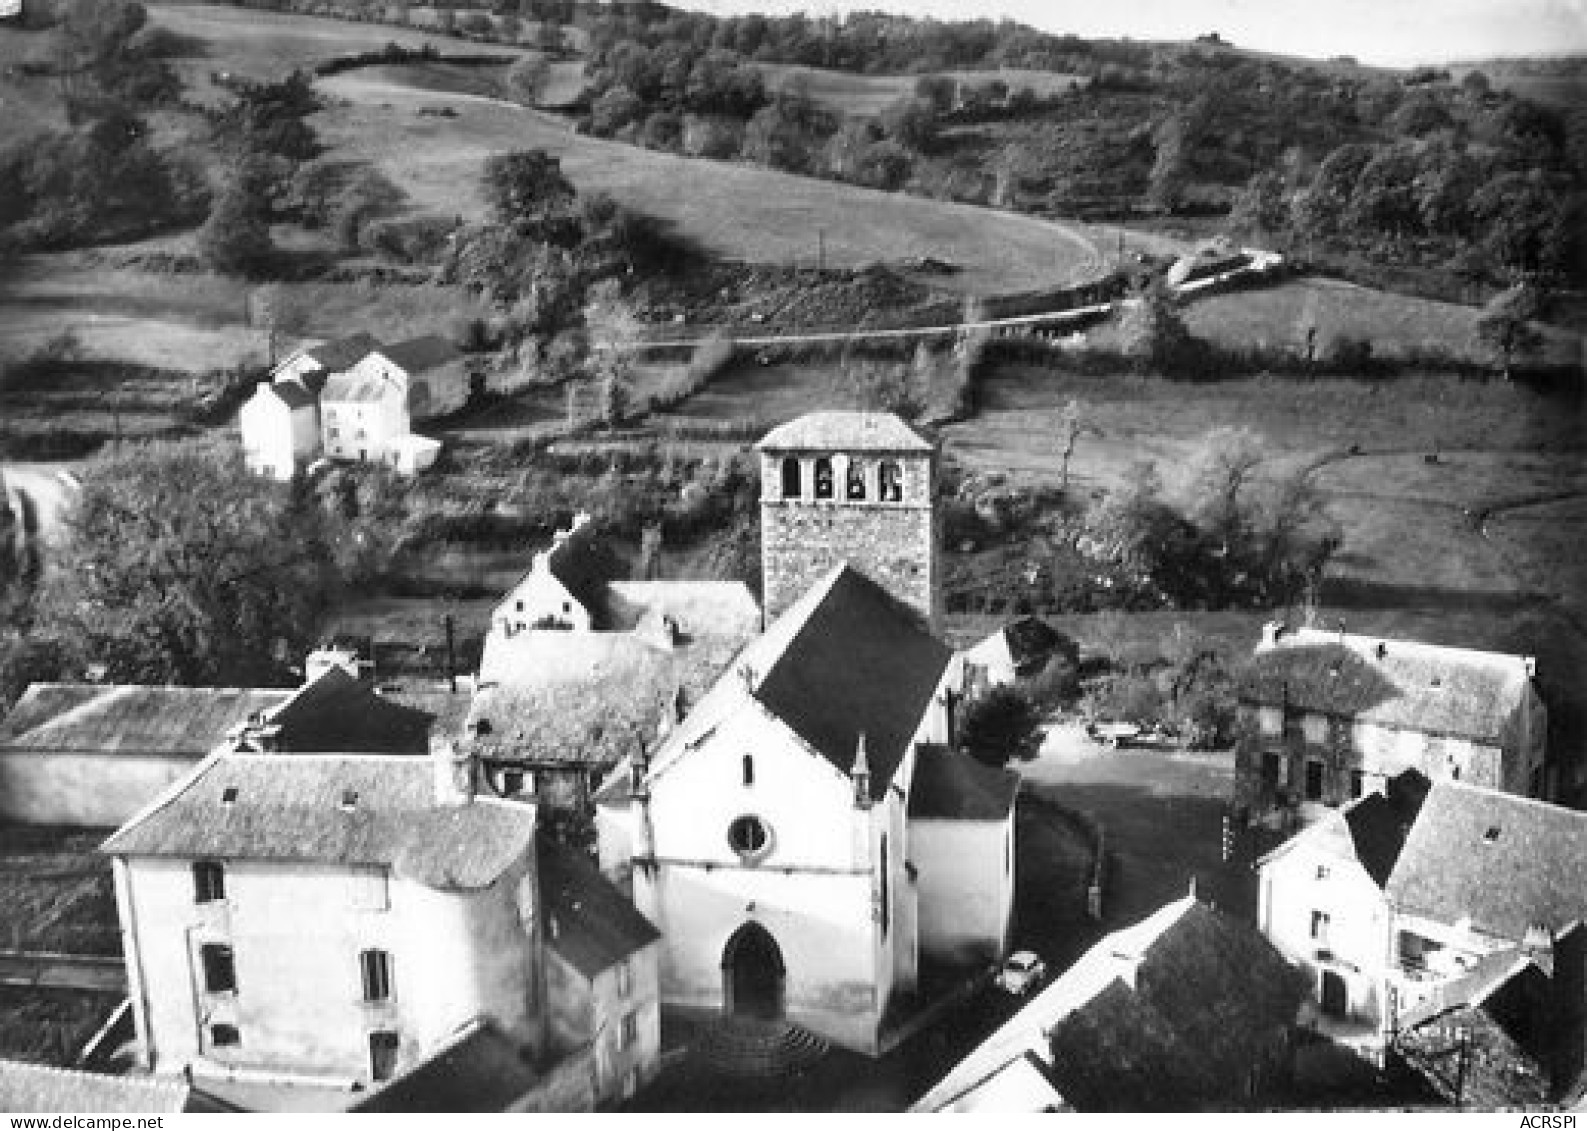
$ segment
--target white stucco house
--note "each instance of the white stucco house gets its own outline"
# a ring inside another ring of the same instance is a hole
[[[406,389],[394,379],[348,372],[335,374],[328,379],[321,395],[322,449],[328,458],[358,462],[387,462],[391,445],[411,432]]]
[[[406,408],[411,419],[423,420],[456,410],[466,402],[469,394],[469,378],[464,366],[464,356],[450,341],[428,334],[391,345],[377,344],[345,370],[354,378],[392,383],[404,391]]]
[[[1450,781],[1427,782],[1412,772],[1395,780],[1385,792],[1367,795],[1324,817],[1263,858],[1259,866],[1259,927],[1277,949],[1310,976],[1323,1019],[1347,1030],[1354,1027],[1363,1046],[1380,1048],[1398,1027],[1401,1016],[1492,956],[1516,948],[1546,954],[1577,924],[1587,922],[1587,814],[1501,791]]]
[[[589,543],[593,533],[588,514],[581,512],[574,516],[569,526],[554,532],[552,545],[534,554],[530,567],[496,605],[491,614],[491,632],[508,639],[519,632],[543,629],[589,632],[596,626],[607,581]]]
[[[239,409],[238,422],[246,464],[250,472],[283,481],[289,480],[316,458],[320,447],[320,423],[318,397],[298,379],[279,382],[261,382],[250,399]]]

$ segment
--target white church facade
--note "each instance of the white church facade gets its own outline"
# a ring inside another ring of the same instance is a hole
[[[935,448],[893,416],[822,412],[787,425],[762,440],[763,515],[768,597],[800,577],[803,591],[790,601],[768,599],[768,625],[694,709],[651,750],[625,761],[597,796],[601,865],[662,933],[661,994],[666,1004],[788,1020],[853,1050],[878,1055],[921,997],[923,971],[984,965],[1006,953],[1013,911],[1013,807],[1018,778],[952,751],[954,715],[963,683],[962,663],[936,636]]]

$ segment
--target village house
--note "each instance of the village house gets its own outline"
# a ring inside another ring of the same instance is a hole
[[[1324,1030],[1366,1051],[1381,1052],[1410,1012],[1494,955],[1518,948],[1566,962],[1574,926],[1587,921],[1587,815],[1529,798],[1453,781],[1428,782],[1410,770],[1384,790],[1350,802],[1289,840],[1259,861],[1259,926],[1272,944],[1309,977]]]
[[[370,375],[354,371],[334,374],[327,381],[321,394],[322,450],[327,458],[358,462],[386,462],[391,443],[411,432],[406,390],[395,378],[381,374]]]
[[[910,1109],[914,1112],[995,1112],[1229,1109],[1261,1104],[1265,1090],[1287,1078],[1292,1035],[1306,995],[1306,983],[1254,929],[1200,902],[1193,892],[1130,927],[1107,935],[949,1072]]]
[[[476,1016],[488,1016],[533,1054],[544,1048],[544,987],[534,869],[532,806],[476,795],[473,765],[443,741],[432,756],[217,754],[119,830],[102,847],[111,856],[138,1041],[146,1067],[156,1073],[262,1082],[308,1078],[351,1091],[388,1081]]]
[[[298,382],[316,395],[330,375],[346,371],[374,350],[383,348],[379,340],[363,331],[329,341],[299,348],[275,365],[271,372],[271,381],[277,383]]]
[[[351,751],[421,754],[426,750],[431,716],[381,698],[372,688],[338,667],[318,667],[298,689],[256,689],[53,683],[32,684],[0,725],[0,819],[33,824],[115,827],[195,768],[206,755],[219,748],[286,752]]]
[[[557,1047],[571,1050],[590,1047],[593,1058],[593,1091],[598,1104],[624,1102],[653,1079],[660,1066],[661,1029],[659,991],[660,934],[584,855],[542,837],[539,847],[539,871],[546,931],[550,1039]]]
[[[331,374],[347,369],[380,345],[376,339],[361,333],[295,351],[275,366],[268,381],[262,382],[239,411],[238,422],[246,465],[251,472],[284,481],[290,480],[321,454],[320,395]]]
[[[595,629],[603,601],[603,592],[614,569],[594,543],[594,532],[589,514],[581,512],[575,515],[568,527],[556,529],[551,546],[534,554],[529,568],[498,602],[491,615],[491,632],[503,638],[510,638],[520,632],[544,629],[590,632]]]
[[[1533,658],[1307,628],[1292,629],[1276,622],[1267,626],[1239,695],[1241,736],[1236,749],[1235,804],[1254,816],[1315,817],[1323,809],[1383,788],[1385,780],[1413,768],[1432,781],[1454,780],[1528,796],[1551,796],[1544,764],[1548,714],[1534,684]]]
[[[406,396],[405,407],[411,420],[424,420],[457,410],[467,401],[470,391],[470,379],[464,365],[464,356],[450,341],[430,334],[391,345],[375,344],[358,359],[340,370],[357,379],[387,383],[403,390]]]
[[[1011,685],[1020,679],[1027,679],[1039,674],[1054,657],[1059,657],[1078,670],[1079,648],[1075,642],[1036,616],[1023,616],[1003,626],[964,652],[967,686],[981,689]]]
[[[919,1002],[924,973],[998,960],[1006,950],[1013,891],[1012,816],[1016,776],[976,765],[949,749],[962,669],[953,653],[929,632],[936,610],[935,522],[930,509],[935,450],[894,416],[821,412],[776,430],[762,442],[763,528],[768,625],[654,749],[637,747],[596,796],[601,866],[615,882],[631,884],[635,904],[662,932],[661,992],[664,1003],[802,1027],[828,1040],[873,1055],[888,1049],[899,1022]]]

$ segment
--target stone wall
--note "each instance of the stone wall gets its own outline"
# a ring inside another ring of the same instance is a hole
[[[845,562],[917,610],[929,625],[936,626],[940,604],[940,579],[935,550],[937,537],[935,516],[932,508],[892,504],[790,501],[762,503],[762,552],[765,618],[769,625],[832,568]]]

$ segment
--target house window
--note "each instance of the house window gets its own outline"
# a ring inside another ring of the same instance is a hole
[[[890,888],[888,840],[884,833],[881,840],[880,853],[879,918],[882,937],[886,939],[890,924]]]
[[[771,838],[770,830],[760,818],[747,814],[736,819],[729,825],[728,840],[730,847],[744,859],[746,863],[753,862],[764,856],[770,850]]]
[[[520,769],[508,769],[503,772],[502,782],[504,795],[511,797],[518,796],[523,792],[525,784],[525,772]]]
[[[742,778],[744,786],[749,787],[754,785],[755,777],[753,756],[747,754],[742,757]]]
[[[1270,789],[1276,789],[1280,783],[1281,761],[1280,755],[1276,752],[1269,751],[1262,754],[1261,775],[1264,786]]]
[[[782,494],[784,498],[799,498],[802,492],[801,467],[799,460],[792,458],[786,458],[782,461],[781,472]]]
[[[233,951],[230,946],[222,944],[206,944],[199,949],[205,990],[212,993],[235,992],[237,986]]]
[[[195,903],[206,903],[222,901],[226,899],[224,866],[217,862],[202,861],[192,864]]]
[[[902,477],[900,465],[894,461],[884,461],[880,464],[879,473],[879,498],[885,502],[897,502],[902,500]]]
[[[1314,909],[1311,914],[1310,929],[1310,937],[1320,945],[1326,945],[1329,940],[1329,933],[1331,918],[1327,913]]]
[[[1327,879],[1330,873],[1327,864],[1320,864],[1316,866],[1315,877],[1318,881]]]
[[[1365,789],[1365,776],[1362,770],[1350,770],[1350,777],[1351,797],[1356,798],[1363,796]]]
[[[850,500],[864,500],[866,496],[866,488],[863,465],[855,461],[851,460],[848,465],[846,475],[846,498]]]
[[[210,1040],[213,1047],[234,1047],[240,1044],[240,1034],[238,1029],[235,1025],[221,1023],[210,1025]]]
[[[617,992],[620,997],[628,996],[632,988],[632,978],[630,966],[626,961],[616,966],[616,982]]]
[[[623,1017],[619,1032],[619,1049],[631,1049],[638,1042],[637,1019],[637,1012],[630,1012]]]
[[[834,491],[833,472],[830,459],[823,457],[815,460],[814,469],[814,498],[819,499],[832,499]]]
[[[392,995],[391,964],[388,952],[378,949],[371,949],[360,952],[360,964],[363,992],[363,1000],[367,1002],[381,1002],[390,1000]]]
[[[1323,763],[1315,759],[1308,759],[1306,763],[1305,795],[1308,800],[1321,800],[1323,793]]]
[[[333,439],[339,439],[339,429],[333,426],[334,427],[329,428],[329,436]]]
[[[374,1081],[387,1081],[395,1074],[399,1044],[398,1034],[390,1031],[376,1031],[369,1034],[369,1043],[371,1076]]]

